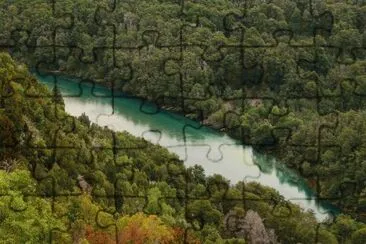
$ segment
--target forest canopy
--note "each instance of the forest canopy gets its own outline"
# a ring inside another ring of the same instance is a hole
[[[56,242],[111,243],[145,242],[174,243],[250,243],[258,240],[264,243],[291,243],[295,240],[300,242],[311,243],[317,238],[327,243],[337,243],[337,239],[351,240],[364,238],[362,230],[366,225],[353,220],[350,216],[340,215],[333,224],[318,223],[312,212],[305,212],[298,206],[287,201],[273,189],[254,183],[239,182],[234,185],[220,175],[206,176],[201,166],[185,167],[182,161],[162,147],[132,136],[126,132],[118,133],[91,123],[83,116],[75,118],[65,114],[63,100],[56,88],[51,92],[30,74],[25,66],[16,64],[8,54],[0,53],[1,104],[0,117],[1,124],[0,144],[1,148],[0,159],[0,232],[4,243],[45,243],[51,240]],[[116,151],[101,148],[112,148],[111,134],[120,144],[135,149]],[[345,235],[338,225],[350,229]],[[260,232],[252,232],[253,228]],[[309,230],[309,225],[315,227]]]
[[[185,207],[181,201],[185,196],[186,174],[190,175],[190,195],[201,196],[209,183],[228,185],[227,180],[219,176],[205,176],[199,166],[188,170],[179,160],[164,149],[133,137],[127,133],[116,133],[90,123],[87,118],[72,118],[65,113],[62,98],[56,89],[51,94],[33,78],[21,63],[36,71],[52,71],[94,81],[114,89],[148,99],[165,108],[180,112],[207,125],[225,131],[245,144],[272,154],[307,179],[320,198],[329,200],[350,216],[342,216],[330,226],[323,227],[325,242],[364,243],[364,225],[356,221],[365,221],[366,167],[365,129],[366,35],[366,1],[309,0],[237,1],[232,0],[176,1],[158,0],[120,1],[72,0],[54,1],[0,0],[0,47],[19,63],[14,62],[8,55],[1,54],[1,84],[0,137],[2,168],[16,177],[17,170],[29,171],[36,185],[35,194],[51,196],[67,191],[81,197],[81,190],[76,187],[81,178],[91,186],[89,196],[105,196],[91,198],[91,204],[127,214],[137,223],[160,221],[148,216],[155,214],[166,224],[164,238],[170,241],[195,221],[186,219]],[[223,231],[222,221],[234,207],[243,208],[242,218],[257,218],[256,212],[264,221],[268,238],[272,228],[282,243],[312,243],[316,230],[306,231],[309,226],[316,226],[314,217],[300,210],[288,219],[270,217],[271,204],[264,202],[249,208],[232,203],[219,204],[210,198],[188,205],[193,214],[200,214],[206,224],[184,236],[194,241],[236,238],[241,235]],[[88,233],[98,239],[106,234],[74,216],[75,226],[71,227],[69,233]],[[96,145],[109,148],[113,137],[121,144],[131,148],[143,145],[144,150],[121,152],[94,150]],[[121,192],[139,196],[150,195],[147,206],[144,199],[113,199],[105,197],[112,192]],[[284,201],[273,190],[253,184],[252,189],[257,189]],[[242,184],[231,187],[229,192],[240,199]],[[64,149],[50,149],[55,142]],[[221,198],[218,188],[214,199]],[[49,214],[46,207],[40,216]],[[28,216],[35,216],[31,208]],[[119,234],[112,234],[114,242]],[[287,226],[285,231],[279,226]]]

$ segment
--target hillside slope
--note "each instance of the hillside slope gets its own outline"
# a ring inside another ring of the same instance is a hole
[[[129,241],[139,242],[180,243],[186,241],[190,243],[217,243],[227,240],[253,243],[258,240],[264,243],[278,242],[285,243],[313,243],[316,239],[328,243],[337,243],[337,240],[364,240],[365,225],[357,222],[347,216],[341,215],[330,225],[318,224],[312,213],[305,213],[297,206],[285,200],[276,191],[255,183],[230,185],[229,181],[218,175],[206,177],[201,167],[186,168],[177,157],[161,147],[132,136],[126,132],[117,133],[90,123],[87,117],[73,118],[65,113],[62,99],[56,87],[52,93],[31,76],[24,65],[16,64],[8,54],[0,53],[0,149],[0,193],[0,233],[4,243],[45,243],[52,239],[59,243],[125,243]]]
[[[366,6],[364,1],[337,1],[282,0],[264,1],[252,0],[244,1],[224,0],[184,1],[154,0],[127,1],[73,0],[53,1],[37,0],[33,1],[19,0],[10,1],[2,0],[0,4],[0,44],[12,53],[13,57],[26,63],[32,68],[54,70],[94,81],[154,101],[160,105],[225,131],[245,144],[270,152],[304,176],[320,197],[328,199],[354,217],[364,221],[365,203],[365,144],[363,140],[365,113]]]

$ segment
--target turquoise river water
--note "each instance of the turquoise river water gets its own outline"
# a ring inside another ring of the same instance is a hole
[[[239,141],[231,138],[227,135],[205,126],[201,126],[196,122],[179,115],[165,111],[158,111],[154,104],[146,103],[142,105],[142,100],[121,94],[115,94],[114,109],[112,109],[111,91],[107,88],[89,83],[81,82],[77,80],[61,76],[55,78],[51,76],[37,76],[40,82],[52,89],[56,83],[64,97],[66,111],[73,116],[79,116],[84,112],[92,122],[102,126],[107,126],[114,130],[119,131],[125,130],[135,136],[143,137],[151,142],[160,144],[179,156],[187,166],[200,165],[205,169],[205,175],[220,174],[229,179],[232,184],[241,180],[258,182],[263,185],[272,187],[287,199],[294,203],[298,204],[303,208],[314,212],[318,220],[324,220],[331,213],[338,213],[337,209],[328,203],[317,201],[314,194],[301,177],[272,158],[268,156],[256,153],[250,147],[241,145]]]

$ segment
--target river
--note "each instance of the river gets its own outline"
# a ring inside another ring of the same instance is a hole
[[[275,189],[288,200],[299,205],[304,209],[313,211],[319,221],[325,220],[330,212],[338,213],[337,209],[328,203],[317,201],[315,196],[302,178],[294,172],[267,155],[255,153],[250,146],[244,146],[237,140],[231,138],[224,133],[219,132],[179,115],[158,109],[151,103],[142,103],[141,99],[131,98],[119,92],[114,99],[114,109],[112,109],[111,91],[104,87],[83,82],[81,84],[78,80],[60,76],[55,77],[36,75],[40,82],[52,89],[56,83],[64,98],[66,112],[74,116],[79,116],[84,112],[92,122],[102,126],[107,126],[116,131],[127,131],[133,135],[141,137],[165,147],[170,151],[177,154],[184,161],[186,166],[200,165],[204,168],[206,175],[221,174],[233,184],[241,180],[247,181],[255,181]]]

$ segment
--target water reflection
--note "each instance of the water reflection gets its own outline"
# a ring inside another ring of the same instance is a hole
[[[65,77],[57,77],[56,83],[64,97],[66,112],[77,117],[84,113],[89,117],[91,121],[102,126],[107,126],[117,131],[125,130],[133,135],[142,137],[165,147],[170,151],[175,153],[183,160],[188,167],[198,164],[204,168],[207,175],[220,174],[230,180],[232,184],[242,180],[247,181],[255,181],[275,189],[288,200],[298,204],[305,209],[313,211],[319,220],[323,220],[328,216],[327,211],[338,212],[335,208],[323,202],[316,201],[315,196],[302,178],[292,170],[279,163],[271,157],[253,152],[252,148],[241,145],[239,141],[235,140],[224,134],[207,127],[202,126],[198,123],[182,116],[164,111],[150,114],[145,111],[156,111],[155,105],[148,103],[144,103],[139,99],[129,97],[121,93],[117,94],[118,98],[114,98],[114,109],[112,104],[111,92],[107,88],[69,79]],[[52,89],[55,83],[52,76],[39,77],[40,81]],[[141,109],[143,104],[143,112]]]

